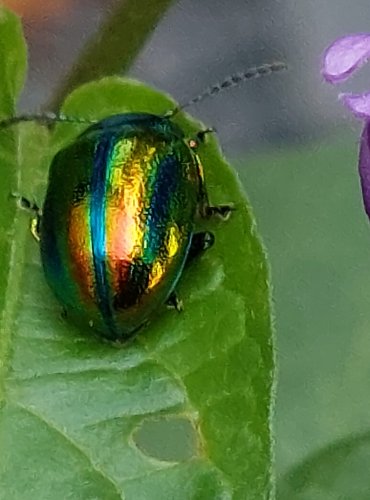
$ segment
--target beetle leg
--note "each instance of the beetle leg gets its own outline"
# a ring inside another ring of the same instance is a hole
[[[198,256],[208,249],[213,246],[215,239],[213,233],[206,231],[193,234],[185,265],[187,265],[195,259]],[[173,291],[168,298],[166,302],[167,307],[176,309],[180,313],[183,309],[183,303],[178,297],[175,291]]]
[[[32,217],[30,225],[30,230],[32,235],[37,242],[41,241],[40,240],[40,228],[42,212],[36,203],[29,200],[21,195],[16,193],[13,193],[10,195],[16,199],[19,207],[22,209],[32,213]]]
[[[196,137],[196,142],[200,143],[204,143],[205,141],[205,139],[208,134],[214,133],[217,131],[213,128],[211,127],[197,132]]]
[[[204,143],[207,135],[215,132],[215,128],[207,128],[196,133],[195,137],[190,139],[188,142],[189,147],[193,150],[196,151],[199,146],[199,145]]]
[[[210,232],[206,231],[205,232],[201,232],[193,234],[192,241],[187,256],[186,265],[193,261],[194,259],[208,249],[213,246],[215,239],[214,234]]]
[[[199,213],[202,218],[210,218],[216,216],[220,218],[225,221],[229,218],[231,214],[235,209],[234,205],[232,203],[213,206],[210,204],[204,178],[202,165],[198,162],[199,188]]]
[[[40,241],[40,228],[41,218],[40,214],[37,214],[36,216],[31,219],[30,229],[31,233],[35,240],[39,243]]]
[[[220,218],[225,221],[228,220],[231,214],[235,210],[235,206],[232,203],[213,206],[209,203],[208,193],[207,192],[203,176],[202,175],[200,185],[200,190],[199,197],[200,195],[199,206],[199,213],[202,218],[210,218],[216,216]]]
[[[235,209],[234,204],[223,204],[215,206],[210,205],[204,177],[203,168],[200,160],[196,152],[199,144],[204,142],[206,135],[215,131],[213,128],[210,128],[197,132],[196,138],[189,141],[189,147],[194,150],[197,161],[197,166],[199,182],[199,203],[200,209],[199,211],[202,218],[209,218],[213,216],[217,216],[223,220],[227,220]]]
[[[235,212],[235,208],[233,204],[221,204],[223,205],[212,206],[208,205],[204,207],[203,206],[202,216],[206,218],[213,217],[211,216],[216,216],[220,218],[225,221],[228,220],[233,210]]]
[[[60,312],[60,315],[61,319],[65,320],[66,318],[67,320],[68,315],[67,311],[63,306]]]
[[[167,307],[175,309],[177,312],[181,312],[183,309],[183,304],[181,300],[178,297],[175,291],[173,291],[168,298],[166,302]]]
[[[188,145],[196,154],[197,148],[198,150],[199,145],[204,143],[207,135],[215,132],[215,128],[207,128],[196,133],[196,135],[188,140]]]

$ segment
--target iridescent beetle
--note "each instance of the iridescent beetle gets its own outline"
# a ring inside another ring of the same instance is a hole
[[[284,63],[274,63],[254,68],[226,79],[185,104],[163,116],[143,113],[130,113],[114,115],[92,124],[68,146],[57,153],[51,164],[46,196],[42,210],[21,196],[17,197],[21,206],[32,211],[34,215],[31,226],[34,237],[40,242],[41,258],[46,279],[68,316],[81,325],[89,326],[105,338],[112,340],[125,340],[140,328],[160,305],[166,303],[180,310],[181,304],[176,295],[175,289],[185,265],[215,242],[211,232],[195,232],[196,217],[208,218],[216,215],[226,220],[232,209],[231,205],[212,206],[209,202],[201,162],[196,148],[210,130],[200,131],[195,137],[187,141],[183,132],[171,119],[179,110],[248,79],[284,69]],[[0,129],[22,121],[39,121],[47,124],[58,121],[80,123],[85,120],[58,115],[29,115],[14,117],[0,122]]]

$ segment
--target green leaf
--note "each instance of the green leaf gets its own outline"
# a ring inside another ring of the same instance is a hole
[[[2,395],[0,418],[0,498],[15,500],[33,498],[42,499],[89,498],[138,500],[183,499],[260,499],[268,497],[271,487],[271,456],[270,415],[273,365],[268,276],[265,257],[250,210],[235,174],[221,157],[213,137],[200,150],[212,203],[234,201],[237,210],[228,222],[209,221],[206,226],[216,234],[216,245],[185,271],[178,289],[186,310],[180,315],[163,307],[155,319],[128,345],[119,349],[75,328],[60,318],[60,308],[44,282],[37,245],[29,235],[27,217],[18,211],[13,219],[13,238],[9,239],[12,257],[6,264],[10,278],[6,288],[6,300],[0,324],[1,335],[6,340],[0,352]],[[67,100],[64,112],[73,115],[96,118],[131,110],[161,113],[175,106],[167,97],[141,84],[117,78],[109,78],[99,82],[88,84],[74,92]],[[23,194],[40,198],[44,192],[48,165],[53,154],[81,130],[80,126],[61,124],[49,141],[47,131],[29,124],[20,129],[17,161]],[[202,126],[182,115],[177,119],[190,135]],[[10,147],[0,134],[1,149]]]
[[[14,115],[16,99],[24,83],[26,64],[26,48],[20,23],[15,15],[4,9],[0,9],[0,55],[1,67],[0,90],[0,117]],[[9,195],[12,189],[17,188],[17,171],[16,146],[12,131],[3,132],[0,151],[1,176],[0,189],[0,283],[5,283],[8,278],[8,264],[10,257],[10,247],[9,238],[13,229],[13,221],[15,213],[15,206],[9,203]],[[0,312],[4,304],[4,286],[0,290]],[[0,337],[0,346],[3,341]]]
[[[0,8],[0,29],[1,33],[0,48],[1,72],[0,87],[1,102],[0,103],[0,112],[1,116],[9,116],[14,114],[14,108],[16,100],[24,84],[26,68],[26,47],[21,24],[16,15],[4,8]]]
[[[119,0],[112,8],[96,34],[89,40],[76,61],[61,82],[47,108],[49,110],[58,110],[63,102],[64,98],[74,89],[83,83],[103,77],[118,74],[122,74],[127,71],[144,44],[173,2],[173,0],[128,0]]]
[[[278,492],[281,499],[308,500],[338,500],[345,499],[368,500],[370,495],[369,457],[370,453],[370,432],[355,436],[351,436],[333,443],[318,452],[293,469],[283,477],[280,483]]]
[[[241,166],[242,179],[248,189],[269,253],[273,270],[274,298],[276,317],[279,376],[275,414],[277,476],[285,476],[294,466],[324,447],[349,435],[365,433],[369,430],[370,399],[369,394],[370,366],[369,360],[370,344],[369,326],[370,322],[370,233],[369,220],[364,212],[357,166],[359,130],[345,130],[329,144],[327,136],[319,142],[289,149],[285,148],[251,158]]]

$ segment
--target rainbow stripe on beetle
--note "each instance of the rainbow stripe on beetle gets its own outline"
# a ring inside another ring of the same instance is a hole
[[[42,210],[22,196],[17,196],[20,206],[33,212],[31,227],[33,235],[40,245],[41,259],[46,279],[68,317],[83,328],[87,326],[100,335],[110,340],[126,340],[145,324],[163,303],[180,310],[182,305],[176,294],[176,286],[187,264],[214,244],[214,235],[208,231],[196,232],[196,219],[217,216],[227,220],[233,209],[232,204],[213,206],[209,200],[201,162],[196,149],[211,130],[200,131],[195,137],[187,138],[182,129],[172,121],[173,115],[186,107],[249,79],[285,69],[285,63],[273,63],[257,67],[227,78],[222,83],[215,85],[185,104],[161,116],[145,113],[126,113],[114,115],[96,122],[79,118],[50,114],[17,116],[0,122],[0,129],[25,121],[36,121],[47,124],[55,122],[90,123],[89,127],[66,147],[57,153],[51,163],[46,196]]]

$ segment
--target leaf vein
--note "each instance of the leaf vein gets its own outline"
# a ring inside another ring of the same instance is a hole
[[[39,420],[45,425],[51,429],[67,441],[67,443],[79,452],[89,463],[94,471],[102,477],[106,481],[111,484],[117,493],[119,499],[122,500],[124,497],[117,484],[95,463],[93,461],[86,451],[73,439],[69,436],[62,430],[54,425],[56,424],[51,422],[41,415],[30,408],[17,402],[18,407],[19,407],[23,410]]]

